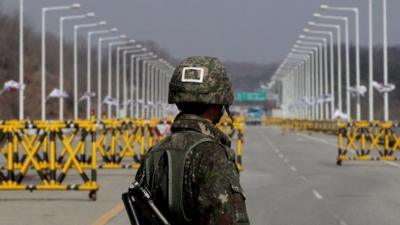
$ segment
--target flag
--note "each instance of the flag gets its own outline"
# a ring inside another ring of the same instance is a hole
[[[348,119],[348,118],[347,114],[344,113],[338,110],[336,110],[334,114],[334,119],[339,119],[343,121],[347,121]]]
[[[103,103],[109,105],[114,106],[118,106],[118,102],[117,99],[113,98],[110,96],[106,96],[103,101]]]
[[[397,87],[393,84],[390,84],[390,83],[386,85],[379,83],[375,81],[372,84],[373,87],[380,93],[391,92],[395,90],[396,88]]]
[[[268,87],[262,83],[260,83],[260,88],[264,90],[268,90]]]
[[[87,92],[85,93],[84,94],[79,100],[79,102],[90,99],[90,98],[94,98],[96,95],[96,93]]]
[[[354,86],[352,86],[354,87],[349,87],[348,90],[352,95],[353,96],[359,96],[357,95],[364,96],[366,94],[367,90],[368,89],[364,86],[358,86],[360,87]]]
[[[4,93],[5,92],[16,92],[20,90],[23,90],[25,88],[25,84],[22,84],[17,82],[13,80],[11,80],[6,82],[5,81],[3,88],[0,92],[0,95]]]
[[[323,96],[324,102],[332,102],[333,100],[332,95],[325,95]]]
[[[62,91],[58,89],[54,89],[49,95],[47,98],[47,100],[51,98],[67,98],[70,96],[64,91]]]

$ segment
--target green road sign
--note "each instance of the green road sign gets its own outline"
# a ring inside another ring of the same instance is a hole
[[[268,100],[268,96],[266,91],[261,91],[263,92],[237,92],[235,95],[235,100],[240,102],[245,101],[266,101]]]

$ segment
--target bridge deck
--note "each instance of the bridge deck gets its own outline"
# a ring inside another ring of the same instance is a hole
[[[245,135],[244,162],[245,169],[241,177],[243,186],[246,193],[248,210],[252,224],[265,225],[293,225],[315,225],[398,224],[398,213],[400,209],[400,195],[398,195],[400,164],[392,162],[344,162],[342,167],[336,166],[337,149],[336,144],[336,137],[320,134],[312,134],[287,132],[283,136],[281,128],[276,128],[257,126],[251,126],[246,129]],[[105,171],[99,170],[100,189],[97,202],[87,201],[86,192],[0,192],[0,216],[4,224],[12,225],[29,224],[66,224],[105,224],[109,220],[109,224],[127,224],[128,220],[120,205],[120,193],[125,190],[135,172],[127,170]]]

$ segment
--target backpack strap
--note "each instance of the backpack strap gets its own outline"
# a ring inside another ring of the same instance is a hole
[[[181,151],[167,150],[168,160],[168,203],[172,218],[175,221],[177,221],[177,224],[184,224],[192,221],[190,217],[189,219],[185,212],[183,202],[183,196],[184,174],[185,164],[188,156],[193,150],[194,148],[203,143],[209,142],[218,143],[210,138],[203,138],[198,141],[189,147],[187,151]],[[181,221],[183,217],[184,221]]]

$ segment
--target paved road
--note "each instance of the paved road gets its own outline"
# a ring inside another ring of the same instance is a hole
[[[285,133],[283,136],[280,128],[270,128],[255,126],[247,128],[244,158],[245,170],[241,177],[247,198],[247,205],[252,224],[263,225],[400,225],[400,219],[397,215],[400,210],[400,197],[399,193],[400,181],[400,164],[379,162],[344,162],[343,167],[337,167],[335,163],[336,153],[336,137],[319,134],[310,135],[303,133]],[[14,225],[37,224],[83,225],[100,224],[113,224],[117,225],[128,224],[127,218],[120,205],[120,193],[125,190],[130,181],[129,177],[133,177],[134,171],[125,170],[121,171],[100,171],[99,178],[101,186],[97,203],[87,200],[86,193],[64,192],[37,192],[33,193],[19,192],[0,192],[0,224]]]

